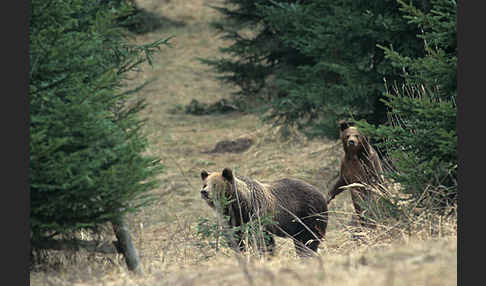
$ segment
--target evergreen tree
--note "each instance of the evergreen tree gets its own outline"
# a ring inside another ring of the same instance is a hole
[[[223,21],[215,24],[225,38],[232,40],[233,44],[220,50],[231,57],[222,59],[205,61],[222,74],[221,79],[241,87],[239,98],[260,99],[265,103],[266,118],[281,124],[298,126],[309,134],[337,136],[336,120],[340,118],[352,115],[356,118],[363,118],[375,123],[386,122],[386,109],[380,100],[384,94],[383,80],[393,81],[400,80],[400,70],[390,65],[390,61],[377,45],[392,46],[398,52],[406,56],[423,56],[423,42],[415,37],[419,29],[402,18],[397,1],[364,1],[348,0],[338,1],[318,0],[296,1],[269,1],[227,0],[227,8],[217,8],[226,16]]]
[[[29,28],[30,67],[29,80],[30,121],[30,221],[33,241],[49,235],[68,234],[80,229],[91,228],[120,217],[127,212],[132,212],[151,201],[147,192],[154,188],[157,183],[155,176],[163,170],[158,158],[146,155],[147,140],[141,129],[143,123],[136,115],[144,106],[143,100],[132,96],[138,89],[127,91],[125,85],[127,72],[134,70],[142,63],[150,60],[152,55],[165,40],[143,45],[130,44],[118,20],[134,9],[127,1],[53,0],[48,1],[32,0]]]
[[[390,47],[383,47],[387,57],[391,60],[393,65],[403,70],[404,85],[393,84],[394,88],[387,94],[385,102],[389,109],[389,122],[378,127],[362,122],[357,123],[374,137],[379,138],[387,156],[397,169],[388,174],[402,184],[405,193],[411,194],[415,200],[430,207],[442,209],[446,206],[457,202],[457,145],[456,118],[457,108],[455,99],[457,94],[456,77],[457,50],[456,37],[456,2],[447,0],[431,0],[431,10],[426,12],[402,1],[400,2],[405,19],[420,28],[421,32],[418,37],[424,41],[425,57],[407,57]]]

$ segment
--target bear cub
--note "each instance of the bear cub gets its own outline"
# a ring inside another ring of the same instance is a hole
[[[343,186],[354,183],[358,183],[367,186],[371,186],[384,183],[382,164],[376,151],[370,144],[367,138],[361,134],[359,130],[351,123],[344,120],[339,121],[340,137],[344,151],[344,155],[341,162],[340,177],[329,193],[327,203],[328,203],[344,190]],[[367,218],[372,218],[372,213],[367,213],[367,207],[372,200],[376,201],[376,195],[368,188],[356,187],[350,189],[353,204],[357,217],[354,217],[354,220],[358,220],[362,226],[374,228],[376,225]]]
[[[315,187],[301,180],[286,178],[267,183],[263,183],[245,176],[234,176],[231,168],[225,168],[220,172],[208,172],[204,170],[201,173],[202,183],[201,196],[209,206],[221,214],[229,216],[228,225],[235,227],[240,226],[265,215],[270,215],[275,224],[265,224],[263,232],[267,238],[265,242],[266,250],[259,245],[259,251],[268,251],[274,255],[275,242],[273,235],[281,237],[292,237],[297,255],[302,257],[311,255],[312,251],[317,252],[320,243],[325,234],[328,218],[326,201],[324,195]],[[239,230],[235,236],[234,247],[241,251],[245,251],[243,233]],[[227,205],[221,206],[222,196],[226,197]]]

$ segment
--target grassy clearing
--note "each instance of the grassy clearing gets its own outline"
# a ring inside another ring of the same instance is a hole
[[[353,210],[349,195],[344,193],[336,198],[329,207],[331,212],[325,243],[321,244],[319,257],[303,260],[296,258],[291,240],[277,238],[277,256],[270,259],[260,259],[250,254],[237,255],[224,247],[217,252],[208,246],[206,241],[196,236],[196,227],[199,217],[208,217],[216,220],[216,216],[200,198],[200,172],[203,168],[214,172],[230,166],[236,173],[264,181],[285,177],[301,178],[313,184],[326,194],[338,174],[339,162],[342,152],[340,142],[329,140],[309,140],[296,133],[286,139],[281,137],[278,130],[262,123],[253,115],[237,113],[199,116],[185,114],[182,107],[194,99],[204,102],[210,102],[229,97],[234,88],[222,85],[208,67],[198,62],[197,57],[221,57],[217,49],[225,43],[208,27],[208,22],[219,14],[205,5],[218,5],[222,1],[186,0],[138,0],[139,6],[172,21],[185,24],[171,26],[137,37],[137,41],[144,42],[173,35],[172,48],[165,48],[155,60],[154,67],[146,67],[143,72],[134,75],[133,85],[149,79],[155,80],[142,92],[149,105],[142,115],[148,119],[146,128],[151,134],[151,153],[161,157],[166,168],[160,178],[162,183],[159,189],[153,191],[161,200],[129,218],[133,239],[140,254],[145,276],[136,278],[127,273],[123,257],[81,253],[71,254],[48,253],[51,268],[30,272],[31,285],[322,285],[326,283],[336,285],[417,285],[456,285],[457,255],[456,223],[454,218],[441,220],[424,217],[406,230],[390,225],[378,227],[376,231],[365,234],[361,243],[351,239],[350,215]],[[255,142],[245,153],[203,153],[212,149],[219,140],[249,137]],[[105,239],[113,239],[110,233]]]
[[[303,285],[322,285],[326,283],[334,285],[369,285],[371,282],[376,285],[456,285],[457,272],[456,240],[449,237],[435,240],[417,240],[399,243],[361,247],[354,249],[330,251],[317,257],[304,260],[297,259],[289,252],[280,250],[278,257],[271,259],[259,259],[254,256],[240,256],[227,252],[216,253],[211,259],[195,259],[200,255],[194,255],[194,249],[178,240],[178,247],[172,246],[169,259],[164,261],[162,255],[159,260],[153,260],[144,262],[145,277],[132,276],[120,267],[107,267],[99,269],[87,264],[72,268],[72,271],[47,274],[34,274],[35,282],[30,285],[227,285]]]

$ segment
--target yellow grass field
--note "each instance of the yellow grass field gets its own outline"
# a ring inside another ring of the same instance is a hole
[[[154,80],[138,95],[146,97],[148,106],[141,115],[148,119],[146,127],[151,145],[149,152],[161,158],[165,167],[159,188],[152,191],[160,198],[157,202],[130,216],[129,221],[133,239],[140,257],[144,274],[139,277],[128,272],[122,256],[80,253],[59,254],[49,253],[54,266],[30,272],[30,285],[267,285],[334,285],[364,285],[383,286],[417,285],[440,286],[457,285],[457,226],[455,217],[441,218],[424,216],[407,229],[398,228],[393,225],[379,226],[376,231],[365,233],[362,241],[352,240],[349,223],[353,209],[349,196],[345,191],[329,205],[330,217],[325,240],[320,246],[318,257],[303,259],[296,257],[292,240],[277,238],[277,256],[262,259],[253,253],[236,254],[224,246],[217,251],[208,245],[208,240],[197,235],[197,223],[202,217],[217,222],[217,215],[200,199],[201,170],[219,171],[226,167],[232,167],[236,175],[244,175],[263,181],[286,177],[302,178],[316,186],[326,194],[337,177],[342,150],[341,143],[336,140],[316,139],[310,140],[296,133],[291,137],[283,138],[277,129],[262,123],[256,116],[236,112],[228,114],[197,116],[184,113],[183,107],[193,99],[209,103],[228,97],[237,89],[220,83],[209,67],[199,62],[197,58],[222,57],[218,49],[226,44],[209,26],[209,22],[221,15],[206,5],[223,5],[221,0],[136,0],[139,6],[182,25],[167,24],[153,32],[137,36],[136,41],[143,43],[172,36],[171,47],[162,47],[162,52],[156,55],[153,67],[147,66],[140,73],[134,73],[130,85],[135,85],[147,80]],[[222,139],[251,138],[254,144],[244,153],[207,153]],[[108,231],[105,239],[115,239]]]

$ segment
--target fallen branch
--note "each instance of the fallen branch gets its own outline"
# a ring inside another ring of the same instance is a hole
[[[366,186],[362,184],[358,183],[353,183],[351,184],[350,184],[339,187],[339,189],[343,189],[345,190],[355,188],[366,188]]]
[[[359,188],[362,188],[372,192],[384,198],[391,199],[393,196],[387,188],[380,184],[371,185],[358,183],[352,183],[350,184],[339,187],[339,189],[347,190]]]

